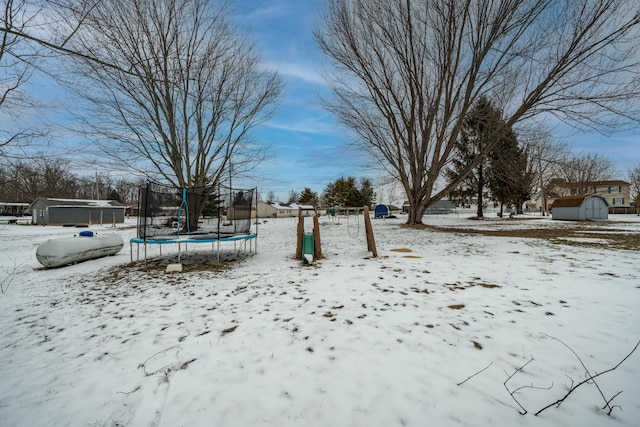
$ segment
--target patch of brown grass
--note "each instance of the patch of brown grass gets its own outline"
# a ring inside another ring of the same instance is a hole
[[[624,250],[631,250],[640,251],[640,233],[634,232],[620,232],[597,223],[584,221],[567,226],[566,222],[562,222],[563,227],[553,227],[537,228],[533,223],[531,227],[523,229],[500,230],[437,226],[431,225],[424,227],[432,231],[459,234],[478,235],[498,237],[513,237],[537,239],[542,239],[555,244],[582,247],[591,247]],[[607,244],[586,240],[569,240],[572,238],[583,238],[605,240]]]

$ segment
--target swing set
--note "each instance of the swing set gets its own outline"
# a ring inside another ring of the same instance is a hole
[[[316,259],[322,259],[321,240],[317,208],[299,208],[297,230],[297,242],[295,259],[302,260],[303,264],[310,264]],[[370,214],[368,205],[361,208],[341,208],[347,212],[347,231],[350,237],[355,238],[359,237],[360,224],[357,218],[361,210],[363,211],[367,250],[371,252],[373,257],[377,257],[377,251],[371,221]],[[314,211],[313,222],[313,229],[311,233],[305,232],[303,211]],[[355,212],[357,227],[355,235],[352,234],[350,230],[349,214],[351,211]],[[336,216],[336,209],[331,207],[330,214],[332,217]],[[335,223],[332,218],[332,224],[336,224]]]

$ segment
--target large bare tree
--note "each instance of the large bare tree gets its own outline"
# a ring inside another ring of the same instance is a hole
[[[40,59],[39,46],[30,43],[21,34],[29,30],[34,30],[40,27],[37,18],[43,5],[25,0],[5,0],[0,2],[0,112],[8,117],[10,121],[0,128],[0,157],[16,157],[9,154],[6,150],[10,145],[14,147],[26,144],[39,137],[43,137],[47,133],[32,124],[28,125],[20,122],[20,117],[30,110],[34,110],[39,107],[24,88],[32,76],[34,69]]]
[[[354,132],[358,143],[375,157],[381,166],[402,183],[410,205],[408,224],[420,224],[426,208],[460,183],[455,180],[436,192],[436,184],[451,155],[465,116],[482,94],[497,102],[508,128],[541,114],[552,115],[570,124],[602,130],[637,123],[639,85],[637,46],[640,42],[640,5],[633,0],[329,0],[328,9],[315,33],[319,47],[333,63],[335,73],[329,76],[335,96],[324,101],[345,126]],[[470,172],[494,146],[488,143],[476,161],[467,164]]]
[[[73,61],[73,89],[88,106],[84,120],[85,134],[102,147],[105,154],[124,167],[132,168],[151,176],[158,176],[175,187],[212,187],[232,170],[237,174],[249,169],[262,159],[265,146],[252,141],[250,131],[270,116],[281,91],[282,84],[276,73],[264,70],[254,44],[247,36],[232,25],[230,12],[225,3],[203,0],[113,0],[100,2],[79,0],[70,10],[75,12],[75,20],[69,20],[73,32],[68,28],[59,29],[66,49],[78,53],[70,56]],[[190,213],[199,213],[199,206],[192,206]]]

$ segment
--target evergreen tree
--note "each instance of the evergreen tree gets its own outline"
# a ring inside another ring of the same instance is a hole
[[[500,110],[493,106],[489,99],[483,96],[478,101],[463,122],[463,126],[459,138],[454,147],[457,153],[452,162],[452,166],[445,172],[450,182],[456,180],[463,171],[482,153],[489,144],[493,144],[496,138],[501,138],[505,130],[505,125],[502,119]],[[488,165],[488,158],[484,158],[464,180],[461,189],[463,194],[473,188],[476,197],[478,218],[483,218],[484,191],[488,184],[486,173]]]
[[[328,184],[323,194],[324,203],[331,207],[353,207],[370,206],[375,195],[370,180],[366,179],[361,179],[360,188],[357,188],[355,177],[342,177],[333,183]]]
[[[313,191],[309,188],[305,187],[298,199],[299,203],[304,204],[316,206],[318,203],[318,197],[317,193]]]
[[[500,205],[500,216],[502,216],[504,205],[515,205],[520,212],[522,203],[529,198],[529,194],[533,177],[527,170],[527,156],[523,149],[519,146],[516,135],[513,131],[509,130],[504,137],[500,139],[489,155],[488,170],[489,186],[492,196]]]

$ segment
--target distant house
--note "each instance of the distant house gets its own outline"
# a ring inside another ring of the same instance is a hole
[[[0,215],[13,216],[21,216],[27,214],[29,207],[29,203],[7,202],[0,202]]]
[[[609,207],[605,198],[598,195],[580,195],[578,196],[573,196],[557,198],[551,207],[553,220],[571,220],[576,221],[587,220],[591,220],[595,221],[608,219],[608,209]]]
[[[556,198],[583,195],[598,195],[605,199],[609,208],[609,213],[634,213],[631,207],[630,183],[620,180],[609,180],[605,181],[591,181],[579,183],[568,183],[556,180],[546,192],[547,200],[547,206],[551,206]],[[540,199],[535,203],[539,210],[542,204]]]
[[[57,199],[55,198],[45,198],[41,197],[32,202],[30,206],[33,224],[50,225],[123,223],[125,215],[125,206],[116,201],[110,200]]]
[[[298,217],[300,208],[303,208],[302,215],[305,216],[314,216],[313,206],[309,205],[300,205],[296,203],[285,204],[278,202],[268,202],[258,201],[258,211],[257,213],[259,218],[281,218]]]

